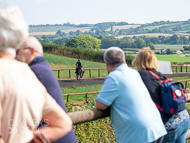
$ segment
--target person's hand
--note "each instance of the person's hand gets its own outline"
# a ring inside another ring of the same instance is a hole
[[[36,133],[34,130],[33,134],[33,138],[32,143],[51,143],[51,141],[50,141],[46,138],[45,137],[42,133]]]

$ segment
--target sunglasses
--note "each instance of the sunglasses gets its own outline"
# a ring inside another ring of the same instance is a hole
[[[17,50],[16,49],[16,54],[18,54],[21,49],[25,50],[26,49],[31,49],[28,47],[26,48],[21,48]]]

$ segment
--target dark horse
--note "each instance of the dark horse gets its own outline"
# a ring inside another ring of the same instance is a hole
[[[83,70],[85,69],[81,67],[83,66],[79,66],[77,69],[76,73],[77,81],[80,75],[80,78],[82,78],[85,70]]]

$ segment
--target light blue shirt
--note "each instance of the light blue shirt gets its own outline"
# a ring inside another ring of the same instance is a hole
[[[97,98],[99,101],[108,106],[111,106],[111,118],[112,124],[116,137],[117,143],[149,143],[154,141],[163,136],[167,133],[164,126],[159,112],[152,100],[147,89],[144,84],[139,74],[136,70],[130,68],[125,64],[121,64],[123,65],[118,66],[114,71],[109,74],[105,80],[102,88]]]

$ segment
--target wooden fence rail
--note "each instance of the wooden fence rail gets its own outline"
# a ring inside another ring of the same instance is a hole
[[[63,96],[67,96],[67,102],[65,103],[70,104],[79,105],[85,103],[89,103],[88,99],[87,101],[88,95],[89,94],[95,94],[100,92],[101,91],[96,91],[94,92],[89,92],[83,93],[79,93],[65,94],[61,95]],[[71,102],[69,102],[69,96],[73,96],[74,95],[85,95],[85,101]]]
[[[87,99],[89,94],[95,94],[101,92],[99,91],[94,91],[96,92],[92,92],[78,93],[73,93],[69,94],[71,93],[67,94],[63,94],[62,96],[67,96],[67,102],[65,103],[69,104],[78,105],[85,103],[89,103],[88,99]],[[85,95],[85,101],[71,102],[69,102],[69,96],[73,96],[74,95]],[[190,79],[186,79],[188,80],[180,80],[177,82],[185,82],[185,86],[184,87],[186,91],[187,88],[187,82],[190,81]]]
[[[170,66],[175,68],[175,70],[176,74],[178,72],[177,68],[178,69],[179,66],[180,68],[179,72],[188,72],[188,66],[186,65],[187,66],[179,65],[174,65]],[[183,66],[185,69],[185,71],[183,71]],[[189,66],[189,68],[190,68],[190,67]],[[173,70],[172,69],[172,71],[173,71]]]
[[[62,78],[60,76],[60,71],[69,71],[69,78],[71,78],[71,70],[75,70],[73,71],[77,70],[75,68],[72,68],[68,69],[54,69],[51,71],[58,71],[58,77],[57,75],[58,79]],[[106,70],[106,68],[84,68],[85,72],[87,70],[89,70],[89,77],[92,78],[91,71],[92,70],[98,70],[98,77],[100,77],[100,70],[103,69],[101,70]]]
[[[190,66],[189,68],[186,64],[186,66],[180,65],[173,65],[170,67],[173,67],[172,71],[175,71],[177,73],[178,71],[181,72],[188,72],[188,67],[190,71]],[[77,69],[73,68],[68,68],[70,69],[54,69],[51,71],[58,71],[58,76],[57,74],[58,79],[62,78],[60,76],[60,71],[68,71],[69,76],[67,77],[70,78],[71,78],[71,71],[74,70],[74,71]],[[85,68],[84,67],[85,71],[89,70],[89,77],[92,78],[92,76],[91,71],[94,70],[98,70],[98,77],[100,77],[100,70],[103,69],[101,70],[106,70],[106,68]],[[180,66],[180,70],[178,70],[178,66],[179,68]],[[135,67],[130,67],[133,68],[137,68]],[[185,67],[185,71],[183,70]],[[174,69],[175,67],[175,70]]]
[[[105,110],[100,110],[96,108],[92,109],[90,109],[82,111],[72,112],[68,113],[68,114],[70,117],[73,123],[73,125],[79,124],[92,121],[103,118],[111,116],[110,115],[110,108],[109,108]],[[190,129],[189,129],[186,136],[186,139],[190,139]]]

